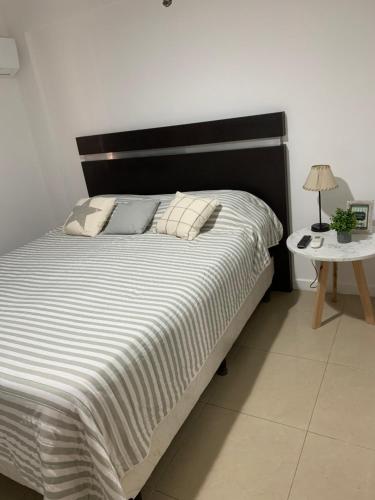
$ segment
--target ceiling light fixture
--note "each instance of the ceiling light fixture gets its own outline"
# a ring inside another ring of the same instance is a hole
[[[172,2],[172,0],[163,0],[163,6],[167,7],[171,6]]]

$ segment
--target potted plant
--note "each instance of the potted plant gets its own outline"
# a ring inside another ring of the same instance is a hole
[[[337,207],[335,214],[331,218],[331,222],[330,226],[333,230],[337,231],[337,241],[340,243],[348,243],[352,241],[352,236],[351,232],[356,226],[356,219],[355,215],[350,208],[346,210]]]

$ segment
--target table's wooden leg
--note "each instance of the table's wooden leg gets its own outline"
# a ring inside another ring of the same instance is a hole
[[[329,262],[322,262],[320,267],[319,276],[319,281],[315,305],[315,309],[313,319],[312,328],[316,329],[320,327],[324,304],[327,285],[329,266]]]
[[[337,262],[333,262],[333,281],[332,298],[332,302],[335,303],[337,302],[337,282],[338,270],[338,266]]]
[[[371,300],[369,293],[367,282],[363,267],[362,261],[353,261],[352,263],[356,279],[361,301],[365,317],[366,322],[371,324],[375,324],[374,312]]]

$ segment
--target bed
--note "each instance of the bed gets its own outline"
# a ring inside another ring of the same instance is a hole
[[[200,236],[191,242],[157,234],[152,226],[144,235],[128,236],[68,237],[58,228],[39,239],[1,258],[0,263],[0,372],[0,472],[44,494],[46,498],[118,500],[133,498],[139,493],[158,461],[228,352],[250,315],[270,286],[290,290],[290,270],[284,247],[288,226],[287,213],[285,144],[199,152],[164,151],[169,148],[188,147],[193,133],[195,143],[207,142],[209,130],[211,143],[253,139],[252,134],[272,136],[271,130],[278,122],[280,138],[285,135],[285,116],[279,114],[243,118],[198,124],[83,138],[78,139],[89,195],[124,193],[116,201],[122,203],[132,195],[160,198],[159,215],[171,197],[155,193],[182,191],[205,191],[219,199],[220,208]],[[190,167],[203,169],[214,168],[194,180]],[[248,175],[252,166],[259,169],[259,175]],[[268,180],[274,170],[276,186]],[[257,183],[265,191],[254,193]],[[171,174],[172,165],[181,175]],[[138,154],[128,156],[129,148]],[[267,183],[258,180],[266,174]]]

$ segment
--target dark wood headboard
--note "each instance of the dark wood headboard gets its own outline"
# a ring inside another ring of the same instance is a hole
[[[290,257],[285,242],[289,232],[289,204],[287,170],[287,152],[282,140],[286,133],[286,121],[284,112],[147,129],[79,137],[77,142],[89,196],[105,194],[153,194],[212,189],[231,189],[248,191],[263,199],[274,211],[284,226],[284,238],[272,251],[275,263],[274,289],[288,291],[292,289]]]

